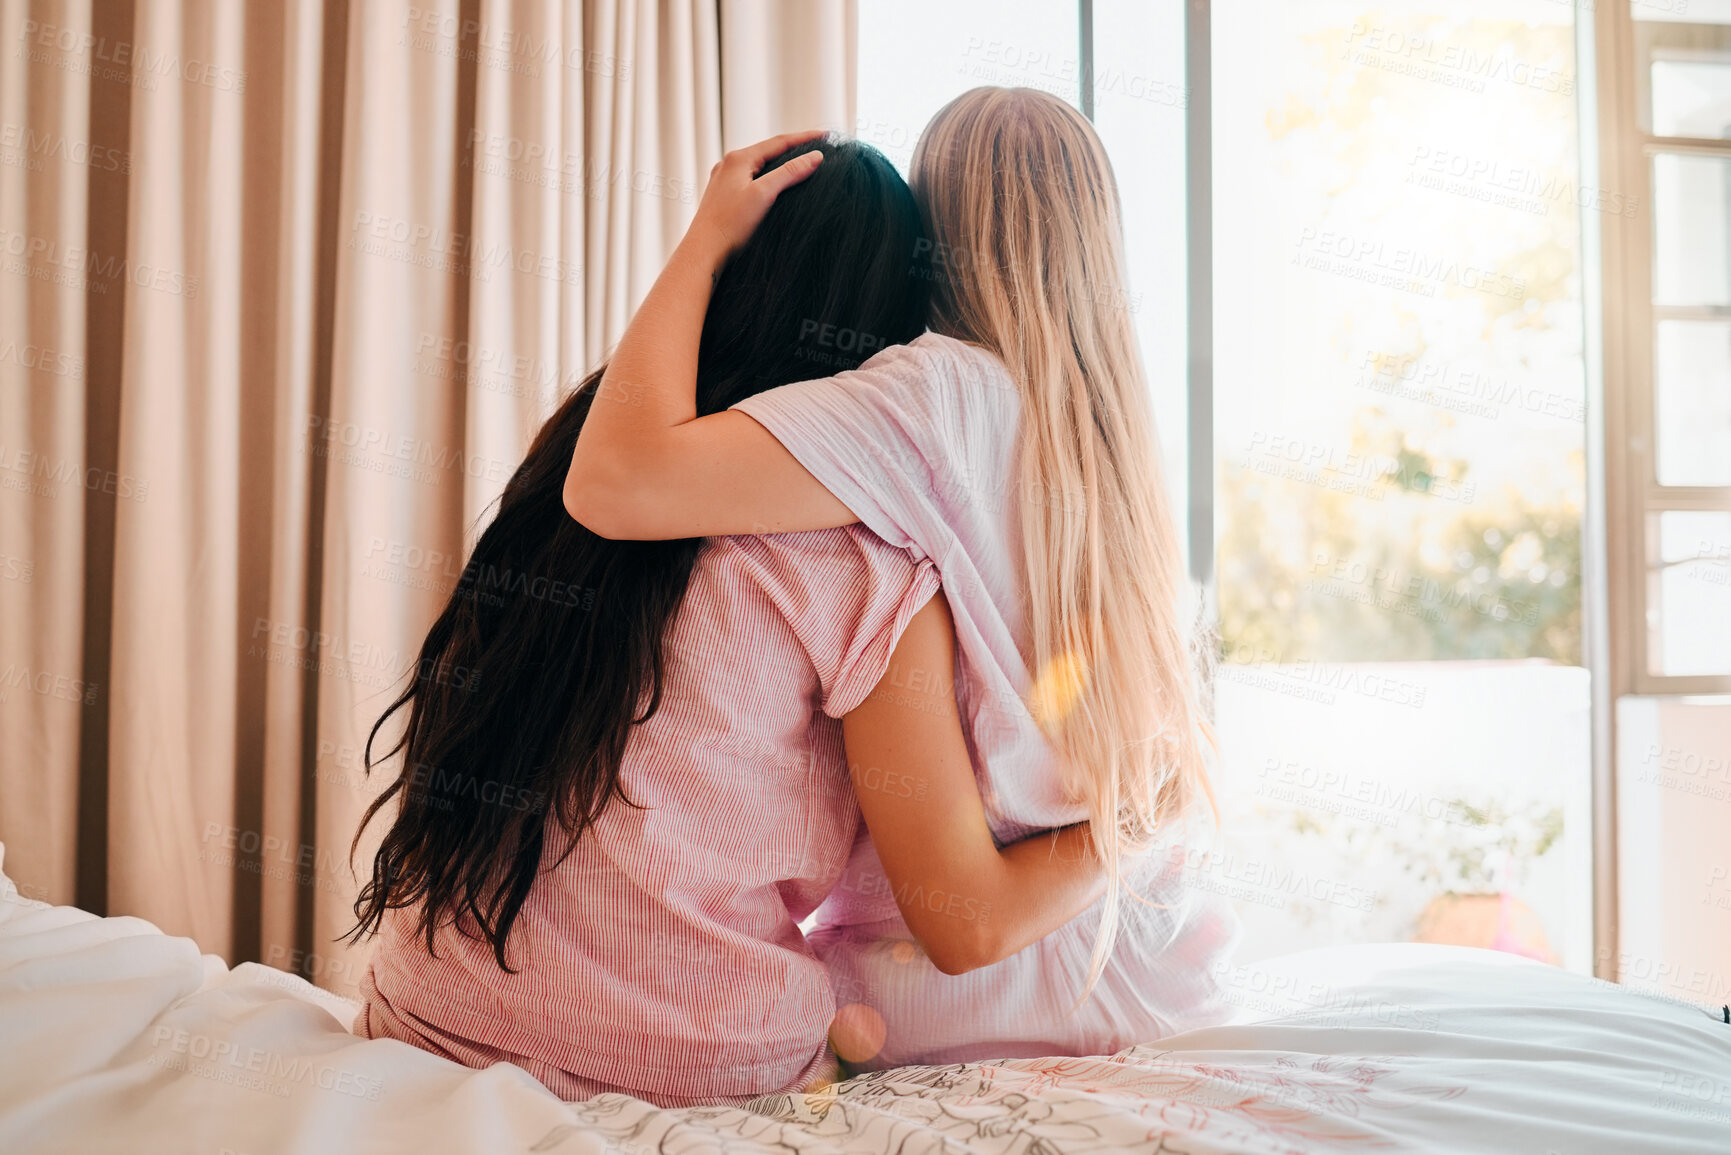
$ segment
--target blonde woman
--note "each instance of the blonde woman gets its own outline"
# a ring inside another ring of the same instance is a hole
[[[1040,940],[988,965],[942,964],[917,946],[933,935],[902,920],[929,878],[950,883],[940,910],[920,916],[991,942],[991,917],[945,874],[949,848],[924,835],[917,804],[883,783],[917,752],[895,742],[895,726],[844,723],[848,757],[867,827],[809,937],[837,987],[836,1049],[859,1068],[1030,1055],[1104,1053],[1231,1017],[1215,979],[1239,932],[1223,901],[1185,887],[1179,828],[1208,801],[1209,732],[1198,695],[1174,517],[1163,489],[1148,388],[1129,316],[1104,302],[1126,300],[1120,206],[1109,162],[1089,122],[1067,104],[1038,90],[985,87],[962,94],[932,118],[912,159],[911,184],[927,221],[931,260],[909,270],[933,282],[931,331],[846,373],[775,388],[703,418],[693,405],[697,342],[714,271],[756,226],[776,192],[756,177],[753,149],[731,154],[716,166],[690,229],[624,334],[602,387],[635,403],[595,407],[577,442],[565,491],[568,512],[600,536],[639,539],[819,529],[857,523],[939,569],[944,595],[920,610],[877,699],[882,714],[920,705],[896,687],[949,679],[948,629],[954,629],[954,693],[991,835],[1000,846],[1084,820],[1105,875],[1104,896]]]

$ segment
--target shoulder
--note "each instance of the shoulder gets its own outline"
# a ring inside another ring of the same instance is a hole
[[[891,545],[860,523],[840,527],[802,532],[758,535],[737,535],[708,539],[699,563],[718,569],[735,571],[760,586],[782,590],[805,588],[820,597],[828,590],[841,597],[857,579],[897,579],[913,571],[918,563],[908,550]]]
[[[982,346],[929,330],[904,348],[918,357],[923,365],[962,384],[976,386],[1005,394],[1013,400],[1016,395],[1015,386],[1003,361],[994,353]]]
[[[1020,397],[1002,361],[989,350],[930,330],[908,344],[884,349],[858,367],[816,384],[835,417],[855,413],[867,418],[867,425],[938,457],[948,457],[976,424],[997,429],[1013,423],[1020,410]]]
[[[913,351],[929,360],[941,360],[962,369],[978,372],[981,367],[997,366],[1001,370],[1003,365],[997,356],[982,346],[930,329],[905,346],[893,347],[885,353],[897,348]]]
[[[935,569],[929,561],[917,561],[910,551],[890,545],[860,524],[831,529],[772,535],[742,535],[714,539],[704,553],[708,582],[759,608],[758,617],[766,614],[784,624],[830,693],[843,672],[889,626],[894,634],[939,585]]]
[[[907,344],[890,346],[878,352],[856,368],[837,374],[834,380],[887,389],[908,388],[924,393],[955,384],[1014,388],[1006,368],[996,355],[983,347],[929,330]]]
[[[832,529],[765,535],[740,535],[711,539],[698,563],[707,570],[705,584],[770,608],[808,642],[846,629],[863,614],[869,616],[873,606],[894,599],[920,579],[920,571],[931,566],[909,550],[889,544],[865,526],[857,523]]]

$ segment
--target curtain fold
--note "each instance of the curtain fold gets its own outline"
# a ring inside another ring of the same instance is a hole
[[[361,771],[367,731],[397,691],[495,500],[545,414],[608,351],[683,230],[720,151],[783,128],[851,121],[851,0],[525,0],[32,3],[0,0],[0,742],[0,833],[7,871],[26,895],[146,918],[231,960],[259,959],[352,994],[365,952],[341,946],[356,888],[348,852],[361,812],[379,787]],[[354,858],[363,873],[382,822]]]
[[[791,4],[784,0],[719,0],[722,26],[723,146],[730,150],[782,132],[816,127],[851,133],[856,122],[857,0],[808,0]]]

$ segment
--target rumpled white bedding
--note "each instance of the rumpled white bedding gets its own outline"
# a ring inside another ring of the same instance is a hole
[[[233,968],[137,918],[106,918],[23,900],[0,873],[0,1152],[256,1155],[366,1152],[657,1153],[829,1152],[1070,1155],[1138,1151],[1189,1155],[1396,1151],[1561,1155],[1731,1152],[1731,1030],[1715,1011],[1642,995],[1508,955],[1410,944],[1308,951],[1227,975],[1247,1021],[1172,1037],[1107,1058],[1040,1059],[888,1071],[855,1079],[819,1096],[771,1096],[746,1109],[663,1110],[621,1095],[567,1105],[507,1063],[477,1072],[392,1041],[362,1041],[345,1030],[355,1006],[277,971],[250,963]]]

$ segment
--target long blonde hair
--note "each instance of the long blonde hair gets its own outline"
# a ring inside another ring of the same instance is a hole
[[[1120,202],[1109,160],[1089,121],[1057,96],[1027,88],[979,87],[952,100],[926,126],[911,162],[911,184],[927,218],[936,269],[931,328],[997,353],[1018,387],[1023,405],[1018,475],[1033,683],[1028,706],[1061,757],[1068,797],[1087,806],[1095,851],[1104,861],[1109,886],[1084,996],[1102,974],[1118,929],[1123,856],[1149,852],[1200,796],[1214,806],[1208,771],[1214,744],[1196,675],[1197,648],[1180,602],[1187,589],[1176,527],[1165,487],[1147,381],[1127,303]]]

